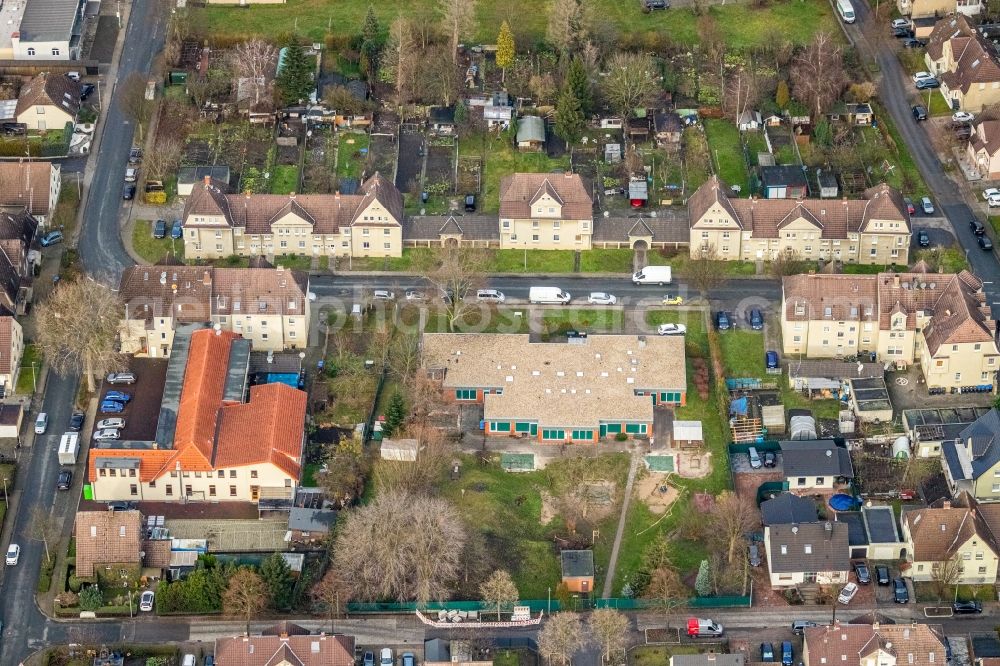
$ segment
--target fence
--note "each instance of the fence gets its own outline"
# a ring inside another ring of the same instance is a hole
[[[356,603],[348,603],[346,607],[348,612],[358,614],[375,613],[379,614],[400,613],[412,613],[419,609],[423,611],[453,610],[464,611],[479,611],[487,617],[491,611],[495,612],[495,607],[481,601],[446,601],[421,604],[414,602]],[[613,608],[621,610],[657,609],[657,602],[652,600],[625,598],[573,598],[567,606],[566,610],[586,610],[598,608]],[[703,597],[690,599],[687,604],[689,608],[718,608],[751,607],[751,596],[726,596],[724,597]],[[564,610],[559,600],[558,599],[519,600],[516,605],[529,607],[532,613],[543,611],[547,613]]]
[[[728,445],[729,455],[740,454],[745,454],[749,452],[749,448],[753,447],[759,452],[770,451],[779,453],[781,449],[779,440],[764,440],[763,442],[755,443],[731,443]]]

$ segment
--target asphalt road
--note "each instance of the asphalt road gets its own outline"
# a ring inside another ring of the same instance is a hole
[[[927,124],[914,121],[911,108],[913,104],[920,103],[920,95],[900,63],[896,54],[897,42],[890,34],[888,25],[879,28],[884,34],[873,43],[868,41],[863,34],[864,27],[873,20],[871,9],[865,1],[857,0],[854,4],[858,18],[855,24],[845,26],[850,38],[868,58],[874,57],[882,76],[879,86],[879,97],[888,111],[916,164],[925,182],[930,189],[935,206],[944,213],[953,225],[958,242],[965,250],[974,273],[984,281],[988,303],[1000,306],[1000,265],[995,254],[980,249],[969,225],[969,221],[978,216],[965,201],[959,188],[945,173],[927,131]],[[919,226],[919,217],[915,217],[913,226]]]

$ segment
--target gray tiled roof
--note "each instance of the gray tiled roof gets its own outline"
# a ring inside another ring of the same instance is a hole
[[[654,242],[687,243],[690,235],[688,215],[686,209],[665,208],[656,210],[657,217],[644,216],[640,219],[652,234]],[[636,235],[649,235],[641,227],[632,231],[637,226],[638,218],[595,218],[592,240],[596,242],[613,241],[628,242],[630,231]]]
[[[457,234],[456,226],[459,228],[464,240],[500,240],[498,217],[467,215],[441,215],[439,216],[414,216],[406,218],[402,225],[403,240],[440,240],[442,234]]]
[[[972,480],[991,470],[1000,460],[1000,413],[996,409],[992,409],[962,431],[958,438],[959,442],[957,446],[965,447],[967,452],[971,454]],[[953,455],[959,452],[953,451]]]
[[[795,525],[775,525],[768,528],[769,547],[771,560],[769,564],[771,573],[824,572],[849,570],[848,525],[837,522],[825,522]]]
[[[593,551],[589,550],[565,550],[561,552],[562,574],[563,577],[585,577],[594,575],[594,562]]]
[[[815,502],[809,499],[797,496],[791,493],[783,493],[774,498],[764,501],[760,506],[762,521],[764,525],[769,525],[818,522],[818,515]]]
[[[801,441],[781,441],[781,446],[783,470],[786,477],[807,476],[835,476],[847,478],[854,478],[854,473],[849,453],[845,448],[836,446],[834,440],[805,440]]]
[[[22,42],[56,41],[70,39],[76,20],[76,15],[80,5],[80,0],[30,0],[26,5],[18,30]]]

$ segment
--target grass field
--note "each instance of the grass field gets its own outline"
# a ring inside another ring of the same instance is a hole
[[[762,332],[747,330],[730,330],[719,334],[720,345],[724,359],[724,371],[727,378],[765,377],[764,352],[764,337]]]
[[[360,32],[369,3],[363,0],[346,0],[335,3],[328,0],[290,0],[284,5],[251,5],[245,8],[210,6],[192,11],[192,25],[206,36],[213,35],[229,39],[251,36],[276,36],[297,34],[303,39],[319,41],[331,32],[340,35],[353,35]],[[763,9],[754,9],[742,3],[707,8],[706,14],[714,20],[721,41],[731,49],[763,46],[778,40],[801,44],[807,42],[820,29],[840,36],[830,4],[820,0],[788,0],[774,3]],[[647,34],[657,37],[667,33],[677,45],[693,46],[700,41],[698,18],[692,11],[677,9],[643,15],[639,3],[616,0],[594,0],[588,5],[594,16],[609,24],[611,29],[633,35],[632,39],[641,40]],[[529,0],[483,0],[477,4],[474,40],[483,43],[495,43],[498,25],[505,19],[510,21],[520,51],[544,39],[551,0],[536,2]],[[372,4],[384,28],[405,9],[408,16],[435,18],[436,0],[415,0],[404,5],[393,3]]]
[[[369,145],[369,138],[367,134],[350,132],[340,135],[337,153],[337,165],[336,172],[338,177],[360,179],[367,157],[367,152]]]
[[[170,238],[170,228],[168,223],[167,237],[160,239],[153,238],[152,231],[153,220],[135,220],[132,236],[133,249],[144,259],[154,264],[161,261],[173,251],[182,261],[184,257],[184,240],[175,240]]]
[[[489,250],[487,262],[483,265],[483,270],[490,273],[570,273],[574,272],[574,250],[530,250],[510,249],[510,250]],[[620,273],[624,276],[632,272],[632,249],[594,249],[581,252],[579,272],[586,273],[601,272]],[[352,264],[354,270],[382,270],[408,272],[418,272],[427,264],[434,252],[431,248],[404,248],[402,258],[355,259]],[[742,262],[724,262],[732,265],[733,275],[753,275],[753,265]],[[649,253],[647,257],[648,263],[658,265],[675,263],[673,259],[666,259],[655,253]],[[341,270],[346,269],[346,263],[337,267]]]
[[[273,172],[271,180],[271,194],[288,194],[299,191],[299,170],[297,166],[291,165],[277,165],[273,167]]]
[[[727,120],[717,119],[705,119],[705,131],[708,142],[712,160],[716,167],[720,178],[731,186],[740,186],[744,192],[749,192],[749,177],[743,152],[739,131],[733,123]]]
[[[26,344],[22,358],[21,364],[16,386],[16,392],[21,395],[30,395],[34,393],[35,384],[40,375],[43,359],[40,349],[36,345],[30,344]]]

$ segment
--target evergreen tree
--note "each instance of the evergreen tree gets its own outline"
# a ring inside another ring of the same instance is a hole
[[[293,592],[293,583],[291,569],[281,554],[276,552],[269,556],[260,565],[260,575],[267,587],[269,598],[269,607],[277,611],[290,609]]]
[[[314,69],[304,50],[300,45],[293,43],[286,48],[281,71],[276,82],[283,101],[287,104],[295,104],[304,100],[308,100],[315,87],[313,77]]]
[[[571,60],[566,73],[565,87],[571,89],[579,104],[581,111],[585,117],[591,114],[593,110],[593,97],[592,88],[588,73],[585,66],[579,57],[576,57]]]
[[[385,437],[390,437],[403,425],[406,415],[406,409],[403,395],[397,390],[392,396],[386,414],[386,419],[383,425],[383,433]]]
[[[369,80],[373,80],[378,69],[381,54],[384,44],[378,19],[372,5],[369,5],[362,28],[362,41],[360,49],[361,59],[361,68]]]
[[[790,101],[790,93],[788,85],[785,80],[780,80],[777,85],[775,96],[775,102],[779,109],[785,109]]]
[[[568,86],[563,91],[559,98],[556,110],[554,132],[567,143],[572,153],[573,148],[580,139],[585,128],[586,121],[581,109],[580,102]]]
[[[380,25],[376,14],[372,5],[369,5],[365,17],[362,30],[362,37],[363,41],[375,41],[379,39],[380,35]]]
[[[695,583],[695,588],[696,594],[700,597],[710,596],[712,591],[712,584],[710,566],[708,560],[702,560],[700,564]]]
[[[497,38],[496,65],[502,69],[502,82],[505,82],[505,73],[507,68],[513,66],[516,53],[514,37],[508,21],[504,20],[501,25]]]

